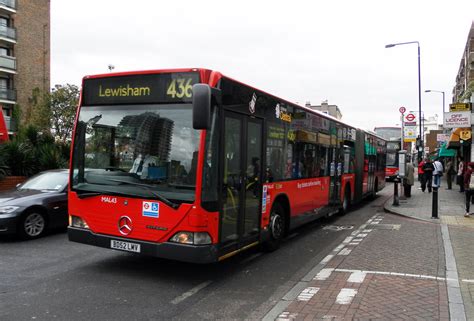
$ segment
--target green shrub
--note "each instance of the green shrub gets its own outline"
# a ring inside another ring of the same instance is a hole
[[[36,164],[35,157],[32,145],[28,143],[17,140],[12,140],[4,143],[0,145],[0,155],[2,155],[4,166],[7,166],[9,171],[10,175],[17,176],[29,176],[36,173]]]
[[[54,144],[49,143],[43,144],[35,148],[35,152],[38,163],[38,170],[41,171],[52,169],[63,168],[67,168],[67,162],[64,158],[59,147]]]

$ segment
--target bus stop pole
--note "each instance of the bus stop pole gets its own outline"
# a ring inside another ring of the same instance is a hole
[[[393,201],[392,205],[395,206],[399,206],[399,202],[398,187],[398,179],[399,181],[398,175],[394,180],[394,192]]]
[[[438,219],[438,187],[433,187],[432,194],[432,219]]]

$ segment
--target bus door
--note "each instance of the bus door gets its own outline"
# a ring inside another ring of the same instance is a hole
[[[342,168],[343,164],[340,157],[338,148],[329,148],[330,158],[329,156],[330,164],[329,172],[330,178],[330,200],[329,205],[337,205],[340,203],[341,199],[340,200],[341,177],[343,170]]]
[[[258,239],[259,233],[260,210],[262,185],[262,148],[263,126],[262,120],[231,112],[225,111],[223,129],[223,170],[220,190],[222,203],[220,219],[220,241],[224,249],[232,250],[248,244]]]
[[[368,158],[368,182],[367,191],[369,192],[373,192],[375,187],[375,176],[376,160],[376,156],[374,155],[369,155]]]

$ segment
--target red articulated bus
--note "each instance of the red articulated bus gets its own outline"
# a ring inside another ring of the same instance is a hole
[[[121,73],[88,76],[83,79],[81,98],[76,118],[72,151],[69,192],[69,240],[101,247],[190,262],[206,263],[219,261],[259,244],[270,250],[276,249],[289,230],[307,221],[347,210],[350,205],[372,195],[384,187],[386,140],[341,122],[329,116],[289,102],[239,82],[214,71],[202,69],[179,69]]]

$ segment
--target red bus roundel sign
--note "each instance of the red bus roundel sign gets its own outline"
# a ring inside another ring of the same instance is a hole
[[[409,114],[405,117],[406,120],[411,122],[411,121],[415,120],[415,115],[411,113]]]
[[[399,108],[399,112],[402,114],[404,114],[406,112],[406,108],[402,106],[402,107]]]

